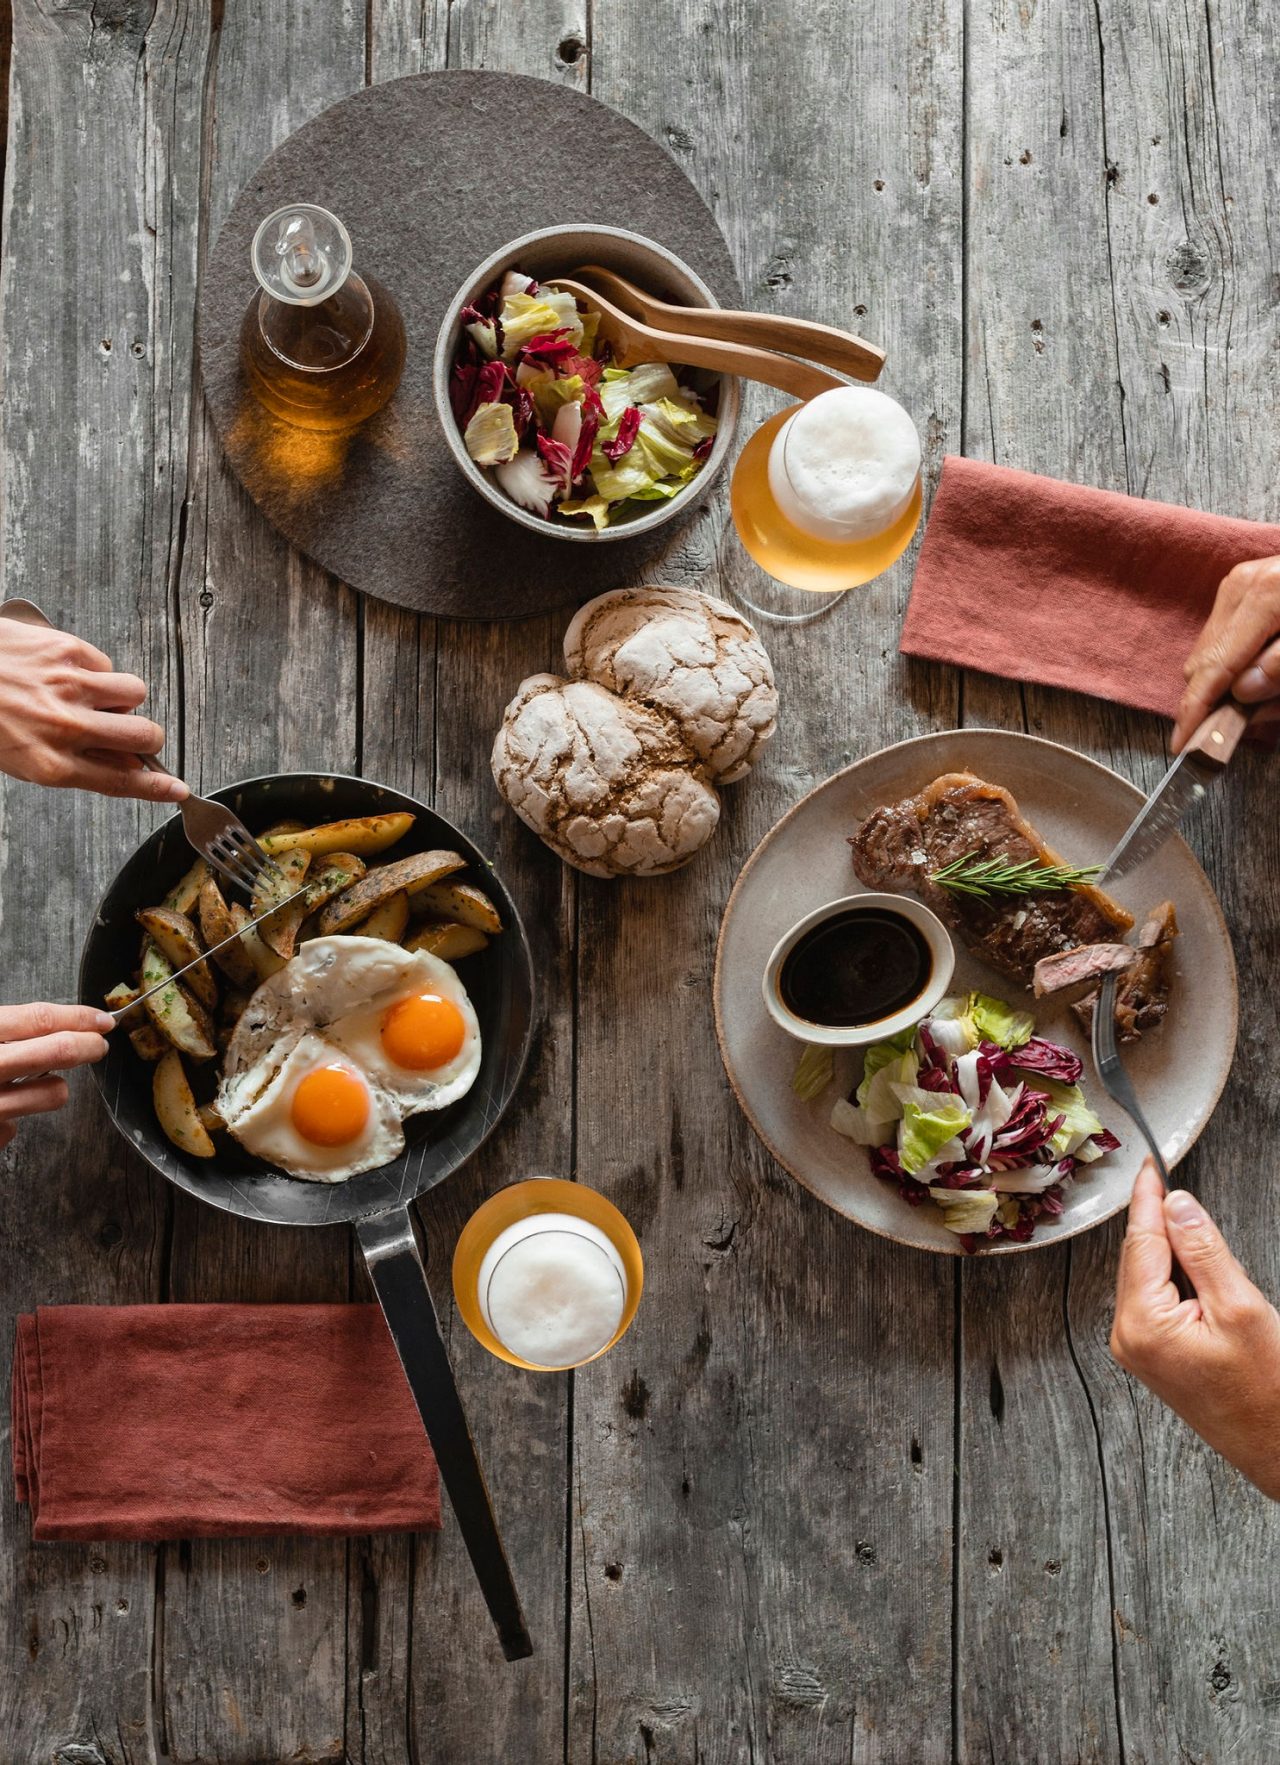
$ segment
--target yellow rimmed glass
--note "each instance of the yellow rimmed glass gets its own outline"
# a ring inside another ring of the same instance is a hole
[[[488,1199],[469,1219],[456,1244],[452,1267],[453,1288],[459,1311],[472,1334],[493,1356],[532,1372],[556,1372],[587,1364],[608,1352],[622,1338],[635,1316],[643,1285],[643,1261],[637,1237],[623,1214],[600,1193],[582,1184],[554,1177],[533,1177],[510,1184]],[[607,1238],[621,1264],[624,1284],[623,1309],[617,1326],[607,1343],[582,1359],[554,1367],[529,1361],[508,1348],[497,1336],[485,1316],[479,1286],[482,1267],[492,1246],[510,1228],[549,1214],[566,1215],[593,1228]]]

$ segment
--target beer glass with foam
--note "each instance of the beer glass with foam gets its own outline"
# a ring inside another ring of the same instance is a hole
[[[597,1358],[621,1338],[635,1314],[644,1278],[640,1247],[627,1220],[606,1197],[580,1183],[537,1176],[506,1186],[488,1199],[469,1220],[458,1240],[453,1261],[453,1286],[459,1309],[470,1330],[491,1354],[533,1372],[566,1370]]]
[[[900,404],[876,388],[851,386],[832,389],[767,421],[745,446],[732,480],[731,503],[735,527],[746,550],[769,575],[790,586],[811,591],[839,591],[867,582],[882,573],[907,547],[918,525],[921,509],[921,448],[914,422]]]

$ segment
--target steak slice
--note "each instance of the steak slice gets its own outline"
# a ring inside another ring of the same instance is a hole
[[[1110,973],[1122,974],[1138,957],[1138,951],[1132,946],[1115,942],[1082,946],[1049,955],[1036,962],[1033,978],[1033,989],[1036,997],[1080,998],[1093,989]]]
[[[1171,961],[1174,940],[1179,934],[1173,902],[1166,901],[1149,910],[1140,930],[1132,964],[1118,984],[1115,1014],[1119,1042],[1133,1042],[1160,1024],[1166,1015],[1172,982]],[[1096,991],[1073,1006],[1072,1010],[1085,1030],[1090,1032],[1098,995]]]
[[[1031,987],[1036,963],[1044,957],[1084,945],[1118,941],[1133,925],[1132,917],[1101,891],[1087,886],[982,901],[941,888],[929,879],[932,872],[969,855],[1051,865],[1064,862],[1025,820],[1010,792],[966,772],[942,775],[917,794],[873,811],[850,838],[855,872],[866,886],[915,893],[982,960],[1024,986]]]

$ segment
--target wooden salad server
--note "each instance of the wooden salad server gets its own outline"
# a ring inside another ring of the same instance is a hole
[[[582,265],[574,272],[636,319],[657,330],[680,335],[711,338],[806,358],[868,383],[877,380],[885,361],[885,351],[853,334],[815,322],[760,312],[680,306],[657,299],[618,273],[596,265]]]
[[[616,364],[623,368],[658,362],[701,367],[772,386],[803,401],[822,393],[843,386],[846,382],[818,367],[761,349],[710,338],[703,339],[653,328],[626,314],[601,293],[569,277],[545,278],[548,285],[564,289],[600,315],[597,337],[609,343]]]

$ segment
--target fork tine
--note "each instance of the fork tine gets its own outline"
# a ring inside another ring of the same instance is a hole
[[[224,837],[224,849],[248,868],[252,874],[257,875],[266,868],[267,860],[255,843],[239,830],[230,828]]]
[[[253,889],[254,879],[253,874],[234,855],[228,856],[221,850],[215,850],[216,843],[209,848],[208,855],[210,860],[226,877],[251,894]]]

